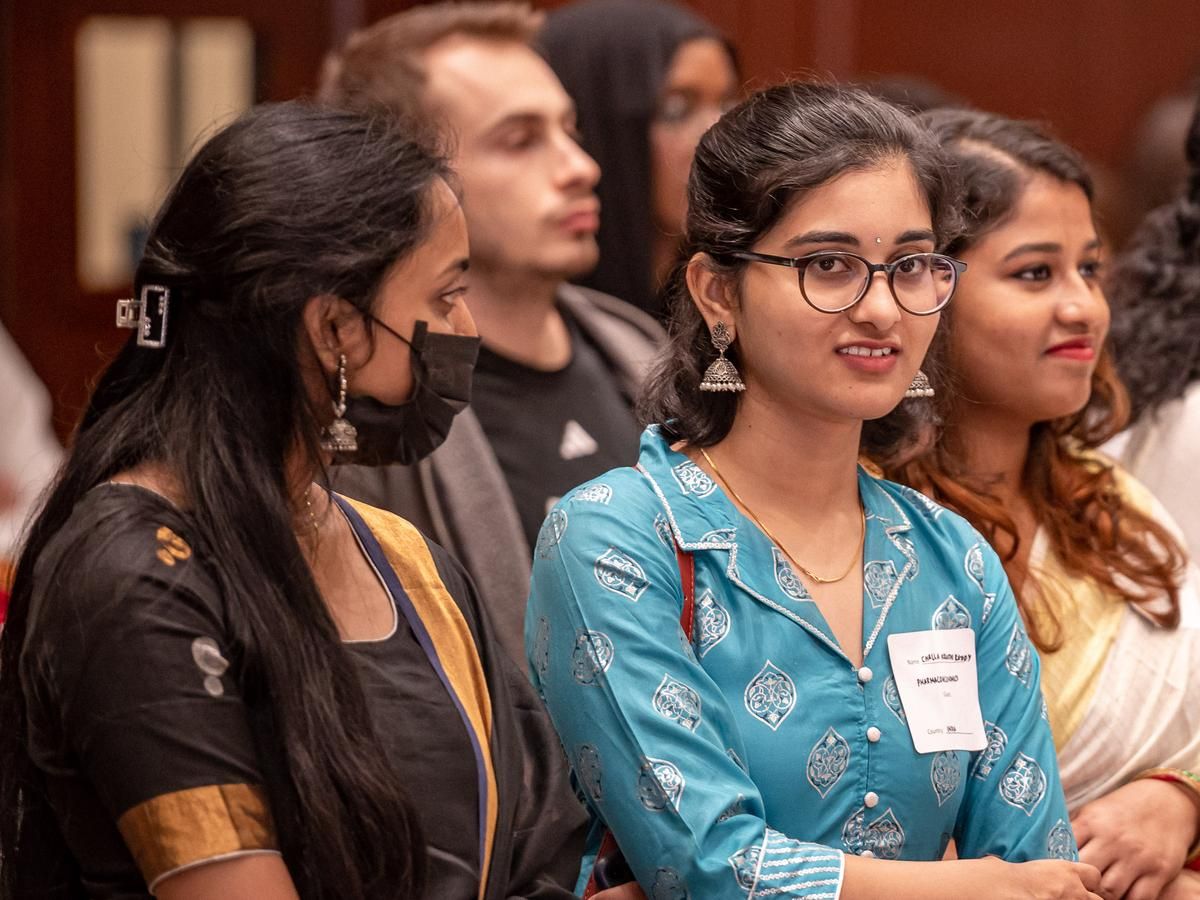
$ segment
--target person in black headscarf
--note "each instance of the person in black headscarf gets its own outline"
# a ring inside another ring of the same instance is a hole
[[[598,189],[603,213],[598,237],[600,256],[599,266],[581,283],[628,300],[660,318],[666,315],[657,290],[673,263],[686,209],[686,183],[694,149],[701,135],[737,97],[740,81],[733,47],[713,26],[681,7],[657,0],[582,0],[551,13],[538,39],[541,49],[577,106],[584,147],[599,164],[603,174]]]

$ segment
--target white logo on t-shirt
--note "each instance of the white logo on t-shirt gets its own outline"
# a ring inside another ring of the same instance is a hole
[[[573,420],[568,420],[565,426],[559,449],[560,455],[563,460],[572,460],[592,455],[599,449],[597,442],[591,435],[586,432],[580,424]]]

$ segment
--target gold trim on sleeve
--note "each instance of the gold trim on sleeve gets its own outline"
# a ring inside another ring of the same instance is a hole
[[[243,784],[226,784],[192,788],[154,797],[130,809],[118,818],[118,827],[147,884],[151,884],[168,872],[206,860],[245,851],[279,850],[264,788]]]

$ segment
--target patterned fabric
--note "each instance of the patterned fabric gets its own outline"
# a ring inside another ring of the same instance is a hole
[[[1015,861],[1075,854],[1039,685],[1039,660],[1024,631],[1002,567],[990,549],[961,518],[898,487],[860,472],[859,489],[867,514],[864,565],[864,670],[858,670],[840,647],[815,602],[777,549],[690,460],[671,450],[652,427],[644,434],[638,469],[613,470],[601,480],[612,492],[605,505],[568,496],[550,516],[535,566],[526,629],[532,673],[571,759],[594,822],[611,828],[647,895],[740,900],[745,897],[834,898],[840,893],[844,852],[915,861],[938,859],[950,834],[963,858],[992,854]],[[887,635],[933,628],[975,628],[983,715],[989,726],[988,750],[916,754],[888,659]],[[678,642],[682,592],[674,539],[694,557],[696,605],[692,646]],[[594,845],[582,868],[589,874]]]

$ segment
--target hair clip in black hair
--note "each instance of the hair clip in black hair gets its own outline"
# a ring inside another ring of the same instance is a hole
[[[116,323],[117,328],[137,329],[137,342],[140,347],[161,348],[165,347],[170,289],[163,285],[147,284],[142,287],[139,299],[129,298],[117,300]]]

